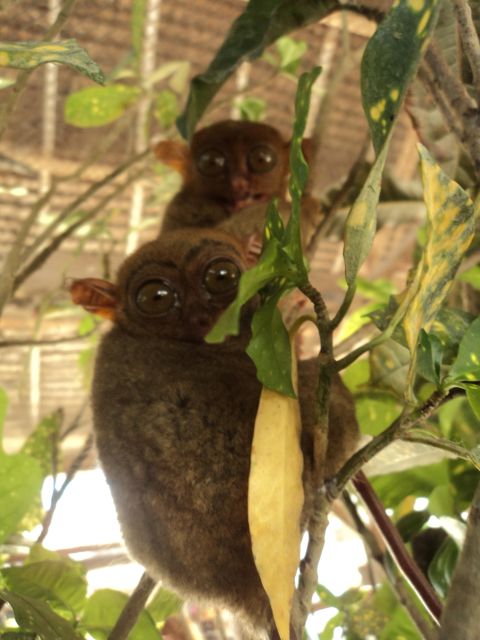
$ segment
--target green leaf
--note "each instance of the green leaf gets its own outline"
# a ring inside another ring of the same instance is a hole
[[[469,284],[475,288],[480,290],[480,266],[477,265],[464,272],[458,275],[458,279]]]
[[[264,99],[251,96],[246,96],[246,97],[235,100],[235,106],[239,111],[241,119],[256,122],[262,120],[265,115],[267,104]]]
[[[466,392],[468,401],[477,418],[480,419],[480,387],[471,385],[467,385],[466,388]]]
[[[76,615],[82,611],[85,604],[87,587],[85,570],[81,564],[64,558],[56,561],[48,560],[36,562],[30,562],[20,567],[11,567],[2,570],[2,575],[8,589],[18,595],[27,596],[33,599],[45,602],[61,615],[75,620]]]
[[[401,106],[409,82],[416,70],[426,41],[430,35],[436,20],[439,4],[438,0],[399,0],[393,6],[368,43],[363,56],[361,70],[361,84],[363,105],[369,124],[376,153],[380,154],[391,131]]]
[[[323,585],[322,584],[318,584],[316,589],[316,593],[319,597],[322,604],[327,607],[331,607],[340,608],[342,602],[341,597],[336,596]]]
[[[27,596],[7,591],[1,591],[0,596],[12,606],[17,624],[24,630],[35,632],[41,640],[83,640],[68,621],[56,614],[46,603]]]
[[[430,513],[438,517],[445,516],[451,516],[455,515],[455,506],[454,493],[451,484],[444,484],[435,487],[429,497],[429,504],[428,508]]]
[[[30,509],[38,497],[43,481],[43,473],[39,462],[33,458],[22,453],[7,455],[0,451],[0,543],[5,541],[15,531],[25,515]]]
[[[384,394],[376,393],[374,394],[362,395],[356,398],[355,409],[357,418],[360,428],[362,434],[376,436],[387,428],[398,416],[401,412],[401,407],[397,400],[389,394]]]
[[[298,0],[294,3],[289,0],[249,0],[245,10],[233,23],[224,41],[206,71],[193,78],[185,110],[177,122],[178,129],[184,137],[190,139],[197,123],[205,111],[208,105],[224,83],[243,61],[258,57],[264,48],[289,32],[321,19],[339,7],[336,0],[320,0],[314,3],[308,0]]]
[[[450,384],[460,381],[472,381],[480,379],[480,318],[477,318],[469,327],[460,343],[457,357],[451,367],[445,380],[445,384]]]
[[[287,36],[285,36],[278,39],[275,44],[276,49],[279,55],[280,61],[279,67],[283,72],[291,75],[295,75],[297,71],[302,58],[306,52],[308,47],[307,43],[302,40],[296,40]]]
[[[152,601],[148,605],[147,610],[157,626],[162,624],[170,616],[179,612],[182,606],[183,602],[177,595],[163,588],[157,592]]]
[[[418,373],[427,380],[434,383],[438,386],[440,382],[440,369],[443,357],[443,347],[441,341],[435,335],[426,333],[422,328],[420,334],[420,340],[417,352],[417,360],[416,365]]]
[[[50,62],[64,64],[87,76],[96,83],[103,84],[105,80],[104,74],[100,68],[78,44],[73,38],[68,40],[51,42],[36,42],[30,41],[5,43],[0,41],[0,67],[10,67],[20,69],[32,69],[42,64]]]
[[[81,624],[95,640],[106,640],[110,631],[113,627],[126,604],[128,600],[128,596],[121,592],[110,589],[102,589],[97,591],[91,596],[87,602]],[[128,636],[129,640],[159,640],[160,637],[153,620],[147,610],[143,610],[138,618],[137,622]]]
[[[4,423],[8,407],[8,396],[4,388],[0,387],[0,443],[3,438],[3,431]]]
[[[140,94],[140,90],[136,87],[118,83],[104,87],[90,87],[69,95],[65,103],[64,116],[67,123],[75,126],[84,128],[102,126],[110,123],[120,118],[131,105],[136,101]]]
[[[444,598],[447,596],[449,587],[451,583],[451,579],[459,554],[459,550],[453,539],[447,538],[443,543],[430,564],[428,570],[428,576],[430,581],[440,596]]]
[[[433,490],[437,485],[448,484],[449,478],[448,465],[446,461],[441,462],[433,465],[427,465],[408,470],[372,478],[372,483],[375,489],[386,508],[396,508],[401,501],[407,496],[422,497],[428,497]]]
[[[474,214],[473,203],[463,189],[443,172],[423,146],[419,145],[422,175],[428,223],[426,244],[411,284],[401,305],[406,311],[402,322],[414,365],[420,329],[428,330],[432,323],[449,290],[455,273],[473,238],[474,232]]]
[[[342,379],[345,384],[352,393],[357,392],[361,387],[366,385],[370,377],[370,367],[368,359],[363,358],[356,361],[342,372]]]
[[[155,102],[155,109],[154,114],[156,119],[162,128],[166,129],[172,126],[175,122],[175,120],[178,115],[178,100],[176,95],[170,90],[166,89],[159,92]]]
[[[252,338],[246,350],[251,359],[255,362],[258,380],[265,386],[291,397],[295,397],[291,376],[291,355],[289,335],[285,327],[280,313],[277,307],[278,301],[285,291],[281,290],[263,303],[261,307],[255,314],[252,321]]]

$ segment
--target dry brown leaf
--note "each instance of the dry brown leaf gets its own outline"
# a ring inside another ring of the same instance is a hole
[[[303,459],[300,443],[301,420],[298,400],[275,392],[264,387],[261,392],[252,445],[248,503],[248,512],[253,554],[262,583],[269,598],[275,621],[281,640],[289,640],[290,613],[295,585],[294,580],[299,563],[301,534],[300,519],[304,498],[302,481]],[[292,367],[294,389],[298,384],[295,357]]]

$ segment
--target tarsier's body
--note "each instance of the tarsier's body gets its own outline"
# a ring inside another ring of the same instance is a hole
[[[123,264],[116,287],[105,287],[115,309],[115,326],[101,341],[93,385],[93,406],[96,437],[100,459],[111,487],[125,539],[133,556],[146,567],[150,574],[187,596],[213,601],[245,614],[256,628],[268,629],[272,623],[269,605],[253,562],[247,518],[247,496],[252,434],[261,389],[254,366],[244,349],[249,337],[249,321],[254,306],[246,307],[239,336],[218,345],[208,345],[202,339],[234,296],[239,275],[247,266],[243,247],[220,232],[205,230],[200,238],[198,232],[173,232],[143,247]],[[350,396],[337,376],[333,384],[325,478],[332,475],[351,453],[356,443],[357,429]],[[314,391],[316,384],[316,361],[299,362],[299,392],[302,415],[302,445],[305,460],[304,481],[307,498],[311,495],[312,437],[314,426]],[[169,306],[168,312],[155,316],[150,315],[150,304]]]
[[[226,120],[196,131],[189,146],[181,143],[170,141],[159,143],[155,149],[157,158],[174,167],[183,175],[183,186],[167,206],[161,232],[188,227],[219,227],[238,237],[243,237],[254,232],[261,233],[264,225],[267,203],[274,197],[279,198],[279,207],[282,217],[288,218],[290,207],[286,200],[289,160],[290,142],[284,140],[277,129],[266,124],[243,121]],[[309,196],[304,196],[302,204],[302,235],[306,243],[323,216],[319,204]],[[303,140],[303,148],[306,155],[310,155],[310,140]]]

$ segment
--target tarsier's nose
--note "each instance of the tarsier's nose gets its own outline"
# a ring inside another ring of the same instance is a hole
[[[250,185],[248,180],[245,176],[237,175],[232,178],[232,185],[233,189],[236,194],[244,194],[248,192]]]

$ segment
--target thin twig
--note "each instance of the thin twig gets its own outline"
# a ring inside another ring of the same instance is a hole
[[[54,230],[72,213],[76,211],[80,206],[90,198],[98,191],[111,182],[138,162],[142,160],[151,153],[151,149],[147,148],[142,152],[131,157],[103,178],[91,185],[80,195],[73,200],[46,228],[34,241],[32,244],[25,249],[21,256],[21,262],[24,263],[34,254],[35,250],[49,238]]]
[[[54,237],[48,245],[37,255],[30,262],[15,278],[13,286],[14,293],[22,283],[33,273],[41,267],[50,256],[58,249],[60,245],[78,229],[104,209],[108,203],[120,194],[140,176],[141,172],[138,172],[125,180],[122,184],[117,186],[111,193],[106,196],[93,208],[82,216],[74,223],[73,223],[59,235]]]
[[[449,440],[437,436],[419,435],[415,433],[405,433],[400,436],[401,440],[423,444],[446,451],[455,455],[455,456],[468,461],[478,469],[478,462],[468,449]]]
[[[425,61],[430,68],[436,80],[444,93],[449,99],[453,108],[461,118],[469,110],[475,108],[475,104],[463,84],[455,75],[452,70],[448,65],[443,55],[437,46],[432,42],[428,48],[425,55]]]
[[[82,418],[86,410],[89,405],[89,398],[87,397],[80,408],[68,427],[61,433],[60,439],[63,440],[80,426]]]
[[[451,132],[454,133],[460,142],[464,142],[464,135],[462,121],[451,107],[449,102],[441,90],[430,67],[422,65],[419,70],[418,74],[419,78],[431,93],[444,117],[448,127]]]
[[[454,9],[459,27],[463,48],[468,59],[471,68],[477,96],[477,101],[480,105],[480,44],[478,35],[473,21],[471,8],[466,0],[452,0]]]
[[[108,636],[108,640],[125,640],[134,626],[146,603],[149,597],[153,591],[156,585],[156,581],[151,578],[145,571],[138,584],[130,597],[112,630]]]
[[[20,95],[25,88],[29,79],[30,75],[34,72],[37,67],[22,70],[18,75],[14,85],[8,89],[8,96],[0,107],[0,139],[6,128],[10,116]],[[41,41],[46,42],[52,40],[60,31],[70,16],[77,0],[65,0],[65,1],[54,23],[49,27]]]

